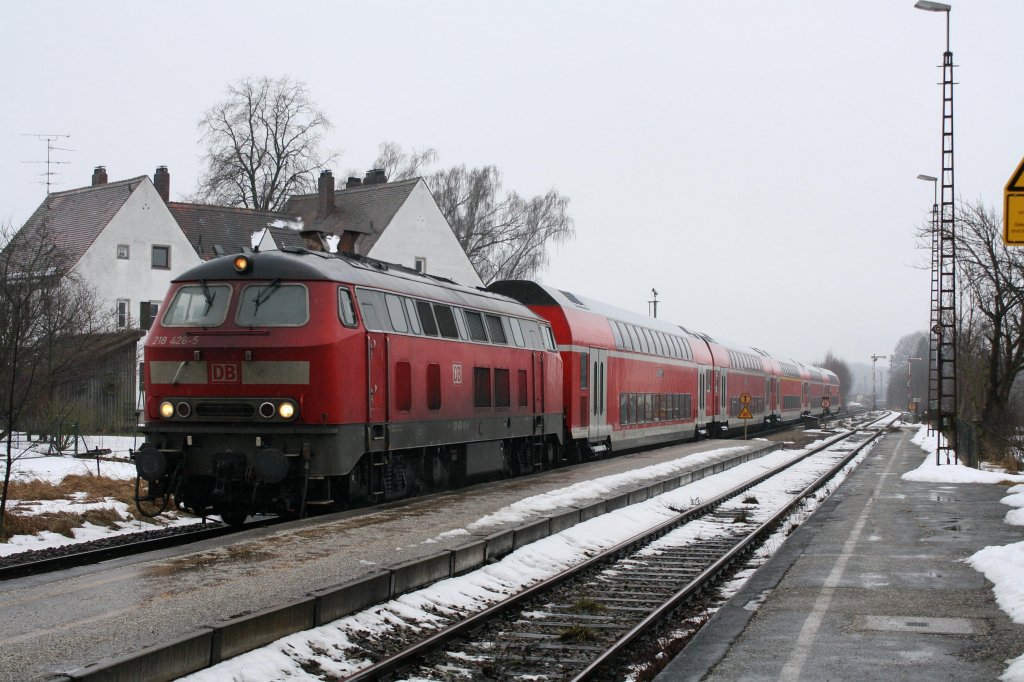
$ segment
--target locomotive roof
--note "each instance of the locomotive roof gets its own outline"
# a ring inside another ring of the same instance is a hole
[[[313,251],[302,248],[282,248],[284,249],[246,254],[252,261],[252,268],[248,273],[240,274],[234,268],[235,255],[212,259],[187,270],[173,280],[174,283],[200,280],[259,281],[279,279],[283,281],[330,281],[370,287],[462,306],[481,309],[534,319],[541,319],[522,304],[503,295],[458,284],[450,280],[418,272],[401,265],[388,263],[353,254],[336,254]]]

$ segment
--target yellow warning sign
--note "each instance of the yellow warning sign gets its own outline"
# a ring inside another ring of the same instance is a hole
[[[1024,246],[1024,158],[1020,163],[1011,176],[1004,189],[1004,222],[1003,241],[1006,246]]]
[[[752,419],[752,415],[748,408],[744,405],[739,413],[738,417],[745,420]]]

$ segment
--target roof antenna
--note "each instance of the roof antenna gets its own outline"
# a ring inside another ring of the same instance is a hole
[[[62,138],[70,139],[70,134],[40,134],[30,133],[21,135],[26,136],[32,136],[41,141],[46,141],[47,145],[47,157],[46,161],[24,161],[21,163],[31,163],[46,164],[46,171],[42,174],[46,178],[45,182],[40,182],[37,184],[45,184],[47,195],[51,193],[51,185],[55,184],[51,178],[58,173],[50,168],[55,165],[66,165],[70,162],[62,161],[57,161],[52,159],[52,152],[57,151],[63,151],[70,152],[75,150],[70,149],[54,147],[53,142]]]

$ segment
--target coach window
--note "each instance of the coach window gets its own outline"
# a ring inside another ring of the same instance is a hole
[[[649,336],[644,328],[637,327],[638,337],[640,341],[640,351],[646,354],[650,354],[652,350]]]
[[[438,336],[438,328],[429,302],[418,300],[414,302],[419,313],[420,322],[422,326],[424,335],[435,337]]]
[[[385,298],[386,306],[393,329],[397,332],[405,333],[409,330],[402,301],[398,296],[386,293]]]
[[[342,286],[338,291],[339,295],[339,316],[343,325],[347,327],[354,327],[357,325],[351,292]]]
[[[428,410],[439,410],[441,406],[441,392],[440,365],[431,363],[427,365],[427,379],[426,383],[427,391],[427,404]]]
[[[523,333],[521,328],[520,321],[516,318],[510,318],[509,321],[512,334],[515,344],[519,347],[523,347],[525,344]]]
[[[580,352],[580,390],[587,390],[589,386],[588,376],[589,356],[588,352]]]
[[[620,393],[619,406],[620,413],[619,418],[619,425],[626,425],[628,422],[628,395],[624,393]]]
[[[484,342],[488,341],[481,313],[466,310],[465,314],[469,330],[470,337],[473,341]]]
[[[434,303],[433,309],[440,333],[444,338],[455,339],[459,339],[459,333],[451,307],[442,304]]]
[[[485,315],[485,319],[487,324],[487,329],[492,343],[499,344],[507,344],[507,341],[505,333],[500,317],[493,315]]]
[[[615,345],[617,349],[623,349],[623,341],[619,330],[616,322],[609,319],[609,326],[615,341]]]
[[[480,408],[491,407],[491,375],[490,368],[482,367],[474,367],[474,406]]]
[[[402,298],[411,327],[411,331],[420,336],[423,332],[420,323],[415,304],[412,299]]]

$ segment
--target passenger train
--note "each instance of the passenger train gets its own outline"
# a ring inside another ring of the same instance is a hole
[[[172,502],[199,515],[217,514],[235,525],[254,512],[293,515],[399,498],[483,478],[519,474],[643,446],[727,434],[748,425],[776,424],[840,408],[840,386],[833,372],[774,357],[760,349],[724,343],[708,335],[528,281],[502,281],[480,290],[366,257],[299,248],[214,258],[175,278],[144,343],[145,444],[135,455],[140,509],[156,514]]]

